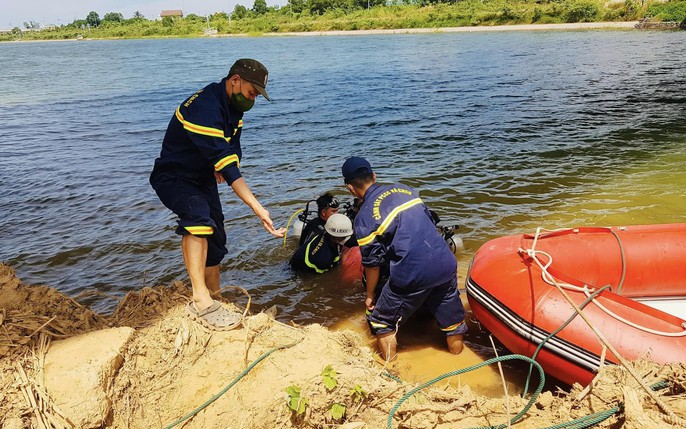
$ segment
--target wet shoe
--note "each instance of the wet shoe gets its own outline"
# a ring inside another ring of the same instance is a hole
[[[190,318],[194,320],[209,329],[217,331],[226,331],[234,329],[240,325],[242,321],[242,315],[238,313],[230,311],[222,306],[220,302],[214,300],[211,306],[198,312],[192,300],[186,306],[186,311]]]

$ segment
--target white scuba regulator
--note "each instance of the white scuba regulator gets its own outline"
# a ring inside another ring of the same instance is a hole
[[[464,248],[464,244],[462,239],[460,235],[456,234],[457,230],[459,229],[459,225],[446,226],[444,225],[436,225],[441,235],[448,245],[452,253],[457,257],[460,250]],[[434,214],[434,218],[438,219],[437,215]]]

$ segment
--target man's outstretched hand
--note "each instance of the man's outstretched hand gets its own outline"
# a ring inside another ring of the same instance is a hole
[[[276,229],[275,228],[271,219],[269,213],[266,209],[262,208],[258,213],[258,216],[262,222],[264,229],[275,237],[282,238],[286,232],[286,228],[282,228]]]

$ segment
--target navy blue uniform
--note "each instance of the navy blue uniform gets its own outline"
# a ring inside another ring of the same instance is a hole
[[[310,271],[317,273],[323,273],[334,266],[339,261],[342,246],[334,242],[331,236],[324,232],[313,235],[296,250],[289,263],[294,270]]]
[[[240,141],[243,113],[230,108],[224,79],[220,82],[210,84],[187,99],[177,108],[167,128],[160,155],[156,160],[149,180],[162,202],[179,217],[176,233],[180,235],[191,234],[207,238],[208,246],[207,266],[218,265],[227,252],[226,237],[223,224],[224,220],[214,172],[219,172],[229,185],[241,176],[239,166],[242,155]]]
[[[387,267],[389,278],[379,294],[374,310],[367,316],[374,334],[381,334],[393,331],[399,321],[405,322],[422,305],[434,315],[440,328],[448,335],[466,333],[465,312],[457,290],[457,261],[435,226],[428,208],[423,203],[414,189],[401,184],[385,185],[375,184],[368,188],[358,214],[355,218],[354,227],[362,257],[362,264],[366,267]]]

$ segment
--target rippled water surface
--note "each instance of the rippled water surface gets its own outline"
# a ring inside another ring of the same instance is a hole
[[[686,32],[587,31],[583,32],[519,32],[357,36],[96,41],[0,44],[2,63],[0,111],[0,260],[11,265],[26,283],[50,285],[74,297],[85,291],[98,291],[114,298],[94,297],[88,303],[97,310],[110,311],[125,292],[186,277],[172,215],[159,203],[147,180],[173,109],[192,92],[224,76],[234,59],[253,56],[269,67],[271,104],[262,99],[245,117],[242,171],[253,191],[270,211],[277,226],[285,226],[292,213],[326,190],[347,198],[339,170],[346,157],[360,154],[371,160],[381,182],[400,181],[418,188],[423,199],[448,223],[459,223],[466,247],[459,259],[461,288],[470,256],[487,240],[500,235],[531,231],[537,226],[549,227],[684,222],[686,210]],[[360,289],[340,286],[335,271],[318,277],[293,275],[286,264],[295,244],[271,238],[227,186],[222,189],[230,251],[222,266],[222,283],[244,286],[252,295],[254,311],[277,303],[281,319],[333,325],[360,310]]]

